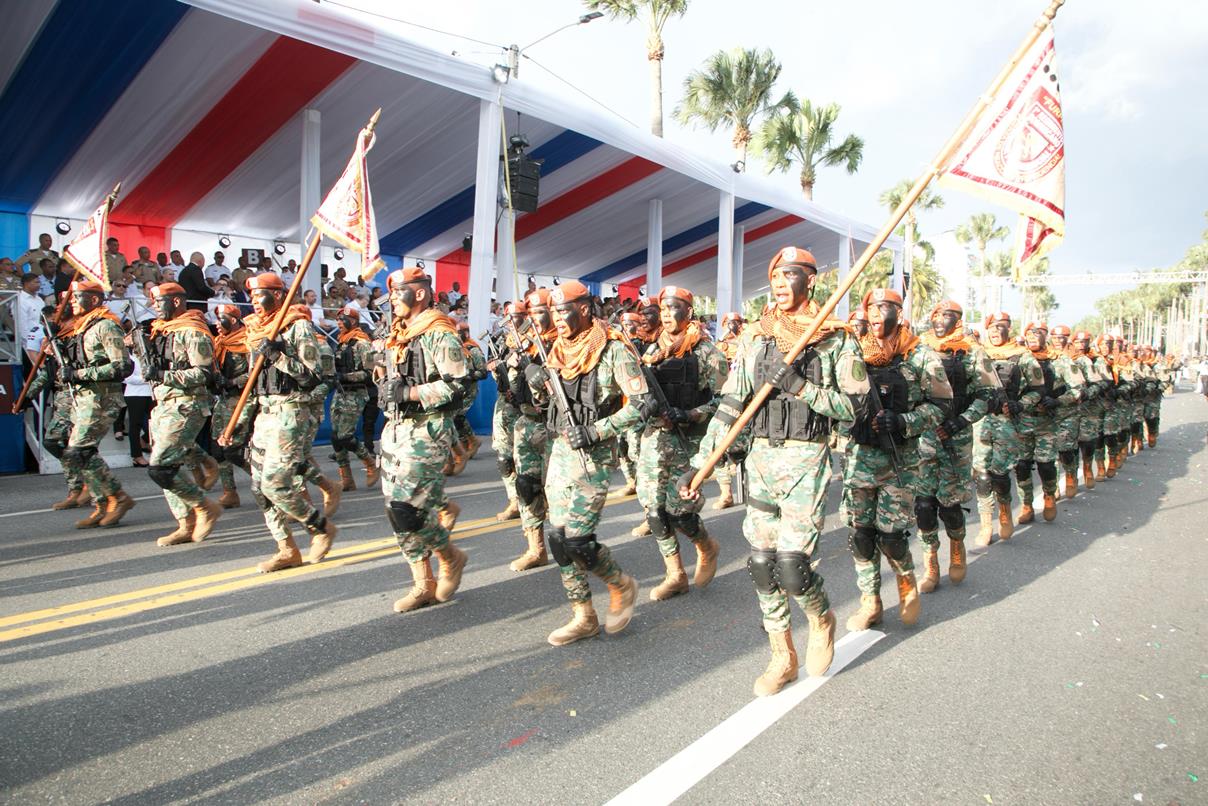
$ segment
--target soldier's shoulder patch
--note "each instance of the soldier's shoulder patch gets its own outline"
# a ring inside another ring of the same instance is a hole
[[[863,362],[854,362],[851,371],[853,379],[859,382],[866,380],[867,376],[866,368]]]
[[[642,375],[631,376],[626,382],[625,387],[626,393],[632,395],[641,394],[646,391],[646,383]]]

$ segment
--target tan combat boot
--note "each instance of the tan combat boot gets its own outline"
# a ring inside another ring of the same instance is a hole
[[[1068,501],[1074,499],[1078,490],[1078,483],[1075,471],[1067,471],[1065,475],[1065,497]]]
[[[467,442],[469,457],[471,460],[476,456],[481,446],[482,442],[475,434],[471,434]]]
[[[605,621],[605,629],[607,633],[614,634],[623,630],[631,620],[639,589],[638,584],[634,578],[628,575],[622,574],[622,579],[617,583],[608,585],[610,596],[610,605]]]
[[[921,603],[914,574],[912,572],[904,574],[897,575],[897,583],[900,599],[900,617],[903,624],[909,626],[914,625],[918,620],[921,609]]]
[[[276,554],[267,560],[258,564],[257,568],[260,573],[269,573],[291,568],[303,566],[303,559],[301,553],[292,537],[277,541],[278,550]]]
[[[311,533],[311,541],[305,561],[310,564],[315,564],[323,560],[330,551],[335,538],[338,532],[338,528],[330,518],[325,516],[318,521],[317,527]]]
[[[218,501],[223,508],[227,509],[240,508],[241,502],[237,490],[233,487],[224,490]]]
[[[687,576],[683,566],[679,552],[673,555],[663,557],[665,565],[665,578],[661,583],[651,590],[649,598],[653,601],[660,601],[669,599],[680,594],[688,592],[689,588]]]
[[[379,470],[375,458],[371,457],[362,459],[366,475],[366,486],[371,487],[376,486],[380,478]]]
[[[967,572],[967,562],[965,546],[963,540],[950,540],[950,554],[949,577],[952,584],[959,584],[965,579]]]
[[[436,581],[433,576],[429,557],[410,564],[414,585],[407,595],[395,601],[393,608],[396,613],[402,613],[412,611],[435,603]]]
[[[1157,432],[1154,430],[1147,430],[1147,436],[1146,436],[1148,447],[1152,448],[1156,448],[1157,438]]]
[[[883,610],[881,599],[879,595],[872,595],[862,594],[860,609],[847,620],[846,625],[847,630],[853,632],[866,630],[881,622]]]
[[[1094,477],[1095,481],[1103,482],[1107,478],[1105,465],[1102,456],[1097,453],[1095,460],[1096,469]]]
[[[338,474],[342,491],[351,491],[356,489],[356,485],[349,466],[347,465],[338,465]]]
[[[192,510],[195,517],[195,526],[190,539],[194,542],[201,542],[210,534],[216,522],[224,510],[220,503],[203,497],[202,502]]]
[[[1118,453],[1114,452],[1107,457],[1106,478],[1110,479],[1115,477],[1120,467]]]
[[[220,477],[218,462],[212,457],[207,454],[204,454],[198,468],[200,475],[198,483],[204,491],[209,491]]]
[[[546,640],[553,646],[563,646],[582,639],[596,636],[599,632],[599,624],[597,615],[590,601],[572,603],[573,613],[571,620],[565,625],[550,633]]]
[[[1043,502],[1042,517],[1046,522],[1050,522],[1055,519],[1057,514],[1055,494],[1051,493],[1043,493]]]
[[[509,500],[505,509],[496,515],[496,520],[502,522],[520,518],[520,513],[517,499],[513,498]]]
[[[939,584],[940,570],[938,556],[938,548],[934,548],[927,546],[924,552],[924,573],[922,578],[919,582],[918,588],[921,593],[930,593],[935,591]]]
[[[1033,523],[1035,514],[1031,499],[1030,495],[1022,504],[1017,523],[1021,525]]]
[[[733,506],[734,505],[734,501],[732,493],[729,489],[724,489],[720,497],[716,500],[712,506],[713,509],[718,510],[724,510]]]
[[[460,507],[454,500],[447,500],[444,506],[438,512],[438,521],[443,528],[451,532],[454,528],[461,511]]]
[[[652,535],[652,531],[648,523],[644,519],[639,525],[630,530],[631,535],[639,537]]]
[[[106,500],[105,513],[98,524],[102,527],[109,527],[116,526],[124,515],[136,505],[134,499],[122,489]]]
[[[510,569],[516,573],[543,566],[549,562],[544,541],[543,526],[538,526],[524,529],[524,533],[527,543],[527,548],[525,552],[509,564]]]
[[[833,660],[834,650],[834,637],[836,629],[836,619],[833,612],[829,610],[821,616],[807,615],[811,626],[807,645],[805,666],[808,676],[815,677],[823,676],[828,670]]]
[[[702,532],[703,538],[693,541],[697,552],[697,563],[692,584],[699,589],[704,589],[714,579],[717,568],[717,563],[720,547],[717,541],[705,533],[702,525]]]
[[[791,629],[783,632],[769,632],[768,635],[772,653],[772,657],[765,671],[754,683],[753,690],[755,696],[764,697],[776,694],[787,684],[796,680],[798,676],[798,657],[792,641]]]
[[[88,485],[84,485],[79,492],[76,498],[76,507],[86,507],[92,503],[92,498],[87,486]]]
[[[1083,464],[1083,487],[1087,490],[1093,490],[1095,486],[1095,476],[1092,468],[1090,464]]]
[[[998,504],[999,514],[999,535],[1001,540],[1008,540],[1012,537],[1014,530],[1014,523],[1009,502],[1001,502]]]
[[[160,537],[155,541],[158,546],[164,547],[191,542],[196,520],[194,511],[190,510],[187,516],[182,519],[177,519],[178,527],[175,531]]]
[[[439,561],[440,573],[435,592],[437,602],[445,602],[452,598],[460,584],[464,567],[467,561],[467,554],[450,543],[436,553]]]
[[[627,481],[626,485],[620,490],[620,495],[627,496],[636,494],[636,483],[633,481]]]
[[[81,506],[79,502],[80,491],[72,490],[68,490],[66,496],[63,500],[53,503],[51,509],[58,511],[74,508]]]
[[[318,484],[322,494],[323,502],[323,515],[329,518],[337,513],[339,507],[342,495],[342,490],[340,486],[325,476],[322,476],[321,480]]]
[[[88,515],[75,523],[75,528],[80,529],[94,528],[99,526],[106,513],[106,507],[107,499],[102,499],[95,502],[93,511]]]
[[[980,525],[978,534],[976,538],[976,544],[981,547],[985,547],[990,545],[992,541],[993,529],[993,521],[992,514],[988,511],[979,508]]]
[[[464,470],[469,457],[467,452],[457,443],[453,443],[451,450],[451,462],[445,475],[457,476],[461,474]]]

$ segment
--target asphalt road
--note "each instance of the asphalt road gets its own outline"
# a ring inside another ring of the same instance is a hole
[[[250,568],[274,549],[249,495],[202,545],[160,549],[153,540],[171,526],[166,505],[142,470],[119,471],[138,504],[118,530],[75,531],[78,513],[45,510],[61,493],[61,478],[11,477],[0,480],[0,800],[15,803],[604,803],[708,734],[730,750],[682,757],[698,783],[681,785],[686,803],[1087,804],[1208,803],[1208,683],[1208,587],[1202,574],[1208,555],[1208,404],[1186,391],[1166,400],[1161,444],[1131,459],[1119,477],[1060,505],[1057,522],[1021,528],[1011,542],[973,550],[968,580],[924,597],[921,623],[906,629],[897,620],[896,595],[887,584],[885,636],[741,747],[755,679],[769,657],[747,573],[740,509],[706,515],[722,546],[722,566],[711,588],[660,604],[645,598],[663,569],[653,542],[627,534],[639,516],[633,499],[609,504],[599,533],[644,588],[633,622],[626,632],[555,649],[544,638],[570,614],[554,566],[516,575],[506,565],[524,547],[519,525],[486,522],[504,503],[493,460],[486,450],[449,487],[463,510],[458,542],[471,556],[460,593],[448,604],[400,617],[390,607],[409,585],[408,569],[390,542],[378,491],[347,493],[336,554],[319,566],[265,577]],[[834,482],[820,569],[841,624],[858,605],[853,568],[837,516],[838,481]],[[599,607],[608,595],[594,580]]]

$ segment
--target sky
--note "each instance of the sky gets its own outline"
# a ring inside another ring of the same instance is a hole
[[[864,139],[864,160],[852,177],[839,168],[820,169],[814,202],[879,227],[888,214],[878,203],[880,193],[904,178],[916,179],[1044,10],[1044,0],[973,2],[966,0],[846,0],[827,3],[793,0],[692,0],[685,15],[666,24],[663,74],[666,139],[729,163],[733,160],[729,134],[683,127],[672,118],[686,76],[717,49],[769,47],[784,65],[776,95],[790,90],[817,103],[840,103],[839,138],[853,132]],[[1152,0],[1147,4],[1117,0],[1069,0],[1057,14],[1055,31],[1066,135],[1066,240],[1050,257],[1053,273],[1118,272],[1171,266],[1202,237],[1208,198],[1208,4],[1194,0]],[[518,79],[561,94],[584,93],[622,117],[645,128],[649,119],[649,78],[644,23],[602,19],[563,30],[527,50]],[[576,0],[445,0],[439,3],[343,0],[412,23],[482,40],[478,43],[408,25],[398,28],[412,39],[487,65],[504,60],[496,45],[528,45],[585,12]],[[975,212],[994,212],[1002,224],[1016,225],[1014,212],[944,189],[945,207],[920,217],[921,237],[939,240]],[[1093,312],[1093,300],[1127,286],[1056,286],[1059,309],[1052,319],[1072,323]],[[798,189],[795,171],[776,179]],[[747,170],[761,173],[765,168],[752,157]],[[1019,299],[1008,293],[1007,309]]]

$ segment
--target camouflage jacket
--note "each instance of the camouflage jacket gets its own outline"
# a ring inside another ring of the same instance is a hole
[[[425,413],[436,413],[436,409],[446,409],[464,394],[464,386],[468,374],[464,352],[458,335],[442,330],[432,330],[411,341],[404,350],[422,350],[429,380],[414,387],[418,390],[418,403]],[[386,360],[396,365],[405,357],[404,352],[393,348],[386,348]],[[387,389],[384,393],[388,396],[391,392]],[[385,402],[389,397],[382,397]]]
[[[269,413],[276,404],[310,404],[315,387],[322,380],[322,363],[317,341],[311,323],[304,319],[299,319],[281,332],[278,338],[286,344],[285,351],[270,365],[277,371],[291,377],[301,388],[285,394],[259,394],[260,412]],[[265,368],[271,366],[266,363]]]
[[[951,410],[951,418],[960,417],[970,426],[982,419],[989,413],[990,406],[997,398],[1002,389],[1000,380],[984,350],[974,344],[971,350],[962,351],[959,355],[967,383],[964,411]],[[934,456],[942,449],[942,445],[934,429],[928,429],[920,435],[920,450],[924,460]],[[972,442],[973,432],[970,427],[966,427],[952,438],[958,442]],[[943,364],[945,357],[944,351],[935,350],[936,358]],[[954,389],[953,396],[955,401],[956,394]]]
[[[183,329],[172,333],[155,337],[154,341],[162,343],[164,370],[162,379],[152,383],[153,398],[157,401],[166,401],[184,398],[210,398],[213,378],[213,341],[209,334],[192,329]]]
[[[98,320],[87,329],[83,335],[83,350],[85,367],[76,369],[76,384],[96,385],[103,392],[115,388],[119,388],[134,366],[124,340],[124,335],[119,324],[105,317]]]
[[[717,346],[707,339],[702,339],[691,349],[699,369],[697,386],[698,390],[711,392],[706,400],[688,410],[694,423],[707,424],[717,410],[722,388],[726,382],[729,374],[729,361]],[[664,418],[659,418],[659,425],[665,430],[671,430],[672,424]],[[650,368],[657,370],[657,363]]]
[[[937,353],[925,344],[920,343],[902,358],[897,367],[905,381],[907,396],[907,411],[899,413],[902,423],[901,441],[896,446],[898,461],[903,465],[913,465],[919,462],[919,436],[932,431],[949,415],[953,394],[942,363]],[[870,456],[883,456],[886,451],[878,445],[859,444],[853,439],[849,444],[848,451],[852,462],[858,463]]]

